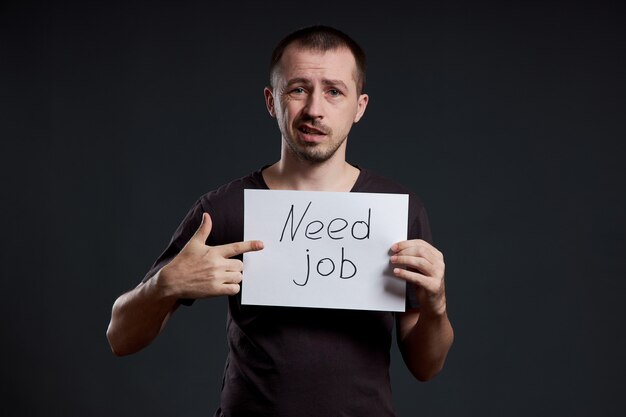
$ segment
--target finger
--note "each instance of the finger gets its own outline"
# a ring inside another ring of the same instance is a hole
[[[414,239],[410,240],[401,241],[396,243],[391,247],[392,251],[397,252],[408,249],[415,248],[420,248],[433,247],[429,243],[421,239]]]
[[[395,265],[402,265],[411,268],[415,269],[427,276],[432,276],[435,272],[435,268],[433,264],[427,259],[423,257],[409,256],[395,255],[390,258],[391,263]]]
[[[256,240],[249,241],[237,242],[229,244],[214,247],[223,257],[228,258],[252,251],[257,251],[263,249],[264,246],[262,241]]]
[[[411,271],[401,268],[393,268],[393,274],[397,277],[404,280],[424,288],[429,289],[432,285],[433,278],[424,275],[417,272]]]
[[[193,235],[192,239],[200,241],[203,244],[205,244],[209,236],[212,229],[212,222],[211,218],[209,214],[205,212],[202,216],[201,224]]]
[[[241,288],[239,284],[224,284],[220,286],[219,294],[217,295],[228,295],[230,296],[238,294]]]
[[[401,256],[416,257],[425,259],[432,263],[436,263],[440,261],[440,260],[437,254],[427,248],[421,247],[410,247],[397,252],[392,256]]]
[[[395,243],[391,249],[397,255],[406,255],[421,256],[433,261],[443,259],[443,254],[427,242],[419,239],[411,240]]]
[[[228,272],[237,272],[239,273],[243,271],[243,262],[238,259],[224,259],[224,270]]]
[[[243,277],[242,273],[240,272],[224,272],[221,276],[220,278],[224,285],[225,284],[238,284],[242,281]]]

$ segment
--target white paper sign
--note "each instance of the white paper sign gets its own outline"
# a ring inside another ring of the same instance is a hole
[[[263,240],[264,250],[244,254],[244,278],[242,284],[242,304],[392,311],[405,311],[405,282],[393,276],[389,257],[392,244],[407,238],[408,195],[392,194],[290,191],[274,190],[245,190],[244,240]]]

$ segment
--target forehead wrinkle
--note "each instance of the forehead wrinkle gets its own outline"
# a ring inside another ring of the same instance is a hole
[[[338,80],[332,79],[323,79],[322,82],[323,85],[328,86],[338,86],[346,89],[348,88],[344,81],[337,79]]]
[[[311,85],[314,83],[310,78],[304,77],[296,77],[288,80],[287,85],[300,84],[307,85]],[[339,79],[327,79],[325,78],[321,80],[322,85],[327,86],[338,86],[342,87],[347,88],[345,82]]]
[[[299,84],[303,84],[308,85],[312,84],[311,80],[309,78],[303,77],[295,77],[293,78],[292,78],[287,81],[287,85]]]

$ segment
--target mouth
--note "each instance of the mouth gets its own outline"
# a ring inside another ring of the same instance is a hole
[[[302,133],[306,135],[310,135],[321,136],[327,135],[327,132],[323,129],[316,128],[306,124],[302,124],[296,129]]]

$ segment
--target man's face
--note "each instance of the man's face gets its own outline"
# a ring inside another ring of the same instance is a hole
[[[289,151],[301,159],[310,162],[324,162],[333,156],[340,147],[345,147],[345,141],[352,126],[362,117],[369,97],[365,94],[357,95],[356,72],[356,64],[352,54],[347,47],[323,52],[299,48],[291,44],[284,52],[273,80],[274,89],[265,89],[266,104],[271,115],[276,117],[283,140]]]

